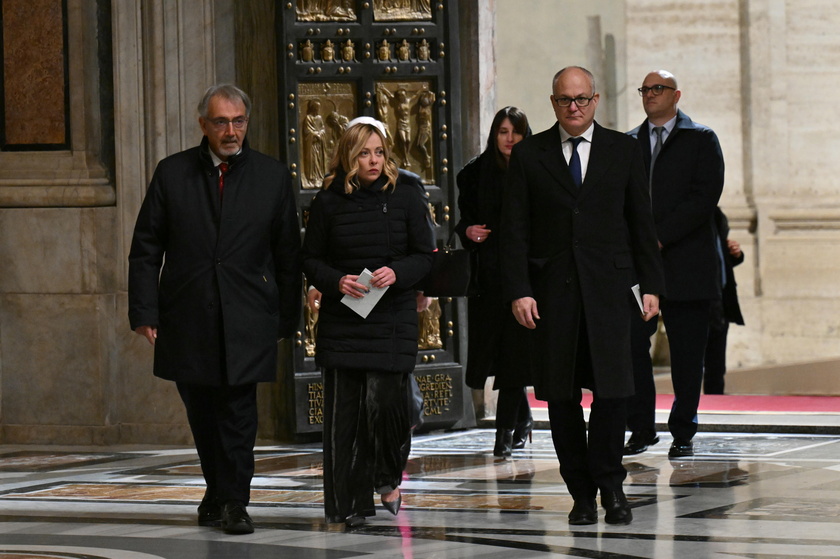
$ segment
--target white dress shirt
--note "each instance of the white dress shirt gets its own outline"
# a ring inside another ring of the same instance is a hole
[[[594,121],[590,126],[580,137],[584,140],[578,144],[577,151],[581,164],[581,176],[582,182],[585,180],[591,148],[591,143],[594,130]],[[573,151],[573,147],[572,143],[568,141],[572,136],[565,131],[560,125],[559,128],[562,145],[563,155],[568,165]]]
[[[663,145],[667,138],[673,130],[675,126],[676,122],[676,114],[675,116],[663,125],[662,124],[663,129],[661,135]],[[657,140],[656,135],[654,131],[655,126],[652,123],[648,122],[650,139],[651,153],[652,154]]]

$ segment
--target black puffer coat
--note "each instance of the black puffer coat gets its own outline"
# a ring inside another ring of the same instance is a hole
[[[417,321],[415,287],[427,274],[431,266],[434,236],[424,188],[417,175],[401,170],[394,191],[381,192],[384,176],[368,187],[346,194],[344,190],[344,176],[337,176],[328,189],[320,191],[312,201],[304,244],[304,270],[309,280],[322,294],[316,349],[316,363],[321,367],[402,373],[413,371],[417,353]],[[365,267],[372,272],[383,266],[388,266],[395,271],[396,279],[365,320],[340,302],[339,280],[346,274],[359,275]]]

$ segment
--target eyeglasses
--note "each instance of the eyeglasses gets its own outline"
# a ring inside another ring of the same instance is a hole
[[[244,128],[248,122],[249,119],[246,117],[239,117],[232,120],[224,119],[225,118],[210,119],[208,122],[217,130],[223,130],[227,128],[229,124],[233,125],[234,129],[240,130]]]
[[[575,98],[565,97],[552,97],[557,104],[562,107],[569,107],[573,101],[578,107],[585,107],[589,105],[594,96],[591,97],[587,97],[581,96]]]
[[[652,92],[656,96],[661,95],[665,89],[675,90],[677,88],[665,85],[658,84],[650,87],[644,86],[638,88],[639,95],[644,97],[648,92]]]

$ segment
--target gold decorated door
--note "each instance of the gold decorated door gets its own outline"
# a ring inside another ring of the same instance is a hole
[[[332,152],[347,122],[362,114],[384,121],[393,144],[392,152],[398,166],[418,174],[425,183],[439,246],[449,237],[456,200],[455,171],[460,168],[459,151],[452,143],[459,126],[457,9],[451,0],[288,0],[278,3],[278,44],[281,147],[293,174],[304,229],[311,200],[321,186]],[[425,429],[451,427],[473,409],[464,410],[465,394],[459,348],[460,316],[456,300],[434,299],[431,308],[418,316],[420,328],[416,377],[424,394]],[[294,375],[285,374],[284,385],[294,397],[288,403],[286,429],[296,435],[320,432],[322,423],[320,372],[315,364],[318,315],[304,305],[304,317],[294,345]]]

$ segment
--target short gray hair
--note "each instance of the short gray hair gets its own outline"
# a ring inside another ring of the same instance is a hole
[[[208,114],[208,106],[211,98],[219,96],[230,101],[241,100],[245,106],[246,112],[246,116],[250,116],[251,108],[251,100],[245,92],[232,84],[216,84],[207,89],[197,107],[199,115],[203,118],[207,118]]]

